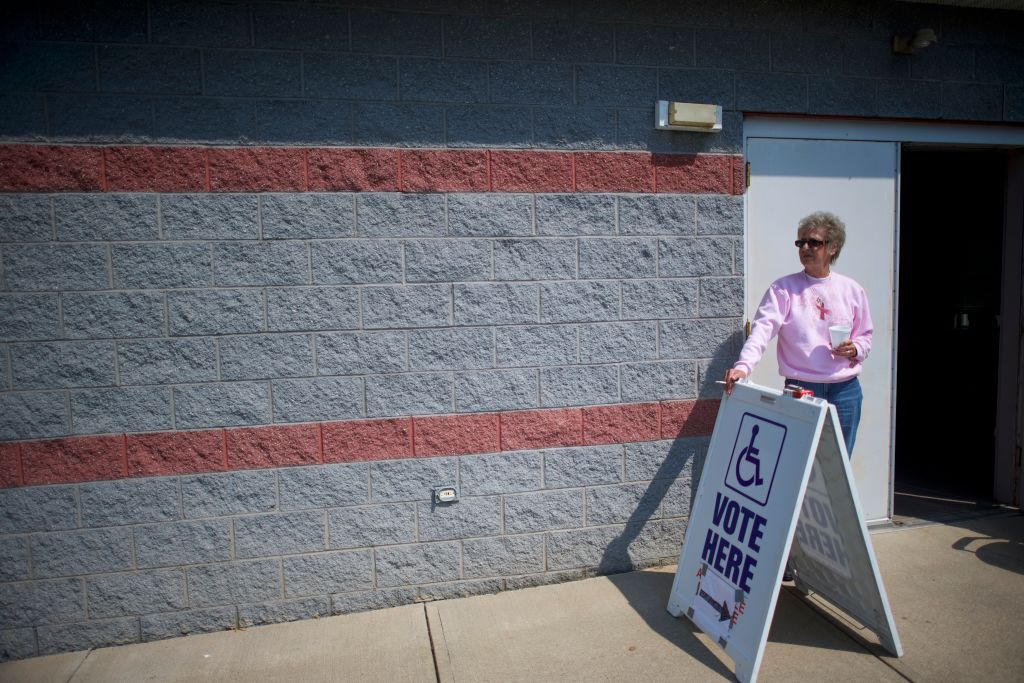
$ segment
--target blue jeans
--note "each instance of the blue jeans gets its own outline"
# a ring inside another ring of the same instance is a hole
[[[809,382],[787,378],[785,381],[787,385],[797,385],[812,391],[815,397],[823,398],[836,407],[841,430],[846,445],[848,457],[852,458],[852,452],[860,419],[863,394],[858,378],[836,383],[821,383]]]

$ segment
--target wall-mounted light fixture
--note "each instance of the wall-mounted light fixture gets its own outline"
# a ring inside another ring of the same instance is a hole
[[[911,55],[920,50],[925,49],[937,43],[937,37],[935,31],[929,28],[922,28],[915,31],[910,35],[901,35],[897,34],[893,36],[893,44],[892,49],[894,53]]]
[[[698,132],[718,132],[722,130],[722,107],[717,105],[659,101],[656,103],[655,122],[655,128],[661,130],[680,130]]]

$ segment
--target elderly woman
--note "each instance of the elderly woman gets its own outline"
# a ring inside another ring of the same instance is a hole
[[[798,385],[835,404],[848,455],[852,453],[861,412],[862,393],[858,377],[871,348],[872,326],[867,296],[863,288],[852,279],[831,271],[845,243],[845,226],[839,218],[829,212],[816,212],[799,221],[796,244],[803,270],[781,278],[772,283],[763,297],[738,360],[725,374],[726,393],[731,393],[734,382],[748,376],[762,356],[771,338],[778,336],[778,368],[787,385]],[[850,327],[849,338],[834,346],[830,336],[831,326]]]

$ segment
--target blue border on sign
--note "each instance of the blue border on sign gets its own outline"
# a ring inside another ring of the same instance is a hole
[[[788,433],[788,429],[786,425],[762,417],[749,412],[745,412],[741,415],[740,428],[737,432],[732,451],[730,457],[729,466],[726,472],[724,482],[725,487],[735,492],[762,507],[766,506],[771,492]],[[743,431],[743,421],[747,415],[754,419],[780,427],[783,431],[783,436],[779,447],[779,451],[774,468],[772,472],[766,494],[763,501],[754,498],[743,491],[730,485],[729,480],[729,475],[732,471],[734,459],[736,457],[738,441],[740,435]]]

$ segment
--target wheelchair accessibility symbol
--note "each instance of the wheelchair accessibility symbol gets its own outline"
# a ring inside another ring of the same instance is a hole
[[[745,412],[741,419],[725,481],[726,487],[763,506],[767,503],[787,432],[786,426]]]

